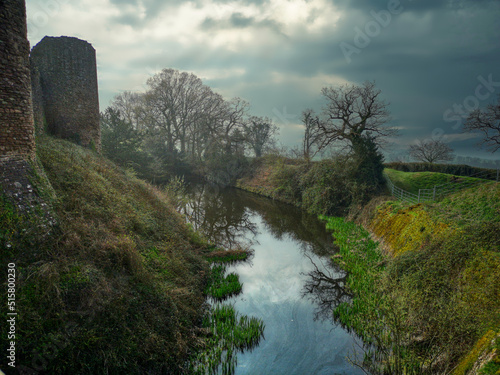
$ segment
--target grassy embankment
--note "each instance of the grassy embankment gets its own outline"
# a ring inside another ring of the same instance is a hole
[[[418,194],[419,189],[431,189],[436,186],[447,184],[457,180],[457,183],[465,186],[477,182],[482,182],[482,179],[470,177],[460,177],[450,174],[435,172],[404,172],[386,168],[384,171],[386,174],[397,187],[415,194]]]
[[[222,314],[215,308],[209,313],[206,297],[218,289],[209,290],[208,276],[212,274],[209,262],[222,257],[213,252],[213,248],[188,227],[180,215],[173,209],[166,192],[139,180],[98,155],[68,142],[45,137],[38,138],[37,149],[38,157],[48,178],[44,179],[41,174],[32,178],[33,185],[52,207],[57,223],[48,236],[39,215],[20,215],[5,198],[0,199],[0,240],[2,264],[15,263],[17,272],[16,293],[16,306],[19,314],[16,326],[16,341],[17,369],[32,373],[119,374],[140,374],[181,373],[195,365],[202,373],[210,371],[195,363],[197,356],[215,346],[223,349],[245,347],[257,337],[256,322],[237,321],[235,310]],[[224,332],[235,330],[251,336],[242,344],[220,336],[213,326],[214,322],[225,322]],[[6,270],[2,269],[2,279],[7,281]],[[8,370],[2,359],[2,370]],[[1,346],[6,353],[5,339]],[[2,319],[7,319],[3,308]],[[246,256],[235,253],[236,258]]]
[[[355,297],[351,303],[339,305],[334,312],[336,318],[347,327],[357,332],[374,350],[368,350],[360,363],[374,373],[411,374],[440,373],[465,374],[469,373],[494,374],[500,370],[498,351],[500,318],[500,185],[493,183],[486,183],[454,194],[437,203],[412,205],[393,201],[383,203],[387,198],[377,197],[361,209],[351,206],[351,212],[357,213],[357,220],[383,240],[385,251],[374,242],[367,231],[353,223],[337,218],[326,218],[340,248],[340,256],[333,260],[349,271],[348,286]],[[239,187],[279,199],[283,191],[275,176],[281,172],[273,170],[273,164],[261,162],[247,177],[238,182]],[[399,178],[409,183],[411,189],[425,188],[452,177],[440,174],[398,174]],[[320,180],[317,186],[301,187],[302,191],[317,191],[321,199],[329,193]],[[304,201],[287,200],[306,208]],[[300,166],[293,165],[294,170],[300,170]]]

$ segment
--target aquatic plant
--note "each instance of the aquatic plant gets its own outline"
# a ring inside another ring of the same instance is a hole
[[[238,294],[241,293],[242,285],[239,281],[239,276],[233,272],[226,275],[227,266],[222,264],[212,264],[207,286],[205,290],[206,295],[212,298],[216,301],[221,301]]]
[[[208,331],[205,350],[200,353],[191,361],[190,370],[192,374],[199,375],[213,375],[221,373],[224,375],[233,375],[237,364],[237,353],[253,349],[264,335],[265,326],[261,320],[254,317],[241,316],[237,313],[232,305],[217,304],[210,309],[203,321],[203,327]]]
[[[333,312],[335,320],[348,330],[356,333],[363,341],[365,350],[362,359],[356,358],[350,359],[354,364],[374,374],[418,374],[423,373],[421,364],[412,351],[408,350],[411,334],[405,322],[408,316],[400,301],[381,287],[383,281],[382,277],[386,264],[386,260],[378,248],[378,243],[370,239],[369,234],[365,229],[341,218],[319,217],[327,221],[326,225],[327,229],[332,230],[335,242],[339,247],[339,256],[331,259],[348,272],[346,286],[354,297],[348,302],[344,302],[337,306]]]
[[[212,262],[205,292],[216,304],[211,306],[204,316],[202,326],[206,334],[203,349],[191,358],[189,365],[189,372],[196,375],[213,375],[217,374],[230,375],[234,374],[237,363],[237,353],[254,348],[263,336],[265,326],[261,319],[238,314],[235,310],[234,306],[220,303],[230,297],[241,293],[242,287],[237,274],[233,272],[226,275],[228,265],[240,261],[247,260],[252,251],[247,250],[219,250],[213,245],[208,247],[211,251],[206,257]]]
[[[467,374],[472,365],[477,370],[482,360],[495,351],[490,348],[483,356],[485,341],[477,341],[490,330],[497,332],[500,325],[498,297],[500,282],[500,271],[498,198],[499,188],[491,183],[452,195],[438,203],[411,206],[397,202],[388,202],[381,206],[372,222],[376,233],[386,235],[384,239],[392,245],[394,257],[384,257],[365,230],[340,218],[324,218],[341,252],[332,260],[348,272],[346,284],[353,296],[352,300],[339,305],[334,311],[334,316],[341,324],[361,337],[366,345],[363,358],[355,360],[356,364],[375,374],[421,374],[450,373],[456,368]],[[491,359],[481,369],[486,375],[497,368],[496,359]]]

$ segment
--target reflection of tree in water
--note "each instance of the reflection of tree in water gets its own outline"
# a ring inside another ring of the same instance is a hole
[[[275,201],[242,191],[236,190],[234,193],[236,197],[245,202],[246,207],[259,214],[262,218],[267,230],[273,234],[279,240],[287,236],[300,244],[305,252],[310,251],[320,256],[331,255],[333,250],[332,239],[331,235],[326,231],[323,223],[319,222],[316,217],[298,208],[291,205]]]
[[[214,186],[198,184],[190,188],[188,194],[189,201],[179,210],[185,215],[196,231],[203,233],[208,240],[217,245],[232,249],[242,246],[250,246],[252,242],[251,238],[257,234],[257,229],[256,224],[252,223],[250,219],[250,214],[241,200],[234,199],[230,189],[220,189]]]
[[[313,253],[319,256],[330,256],[336,252],[331,234],[326,231],[324,224],[318,221],[316,217],[296,207],[235,189],[220,189],[213,186],[200,184],[192,186],[189,192],[189,201],[181,209],[195,229],[203,233],[209,240],[215,244],[231,248],[241,245],[250,245],[255,242],[250,239],[258,234],[256,224],[251,221],[252,214],[256,213],[261,217],[266,229],[278,239],[282,239],[287,236],[302,246],[303,254],[309,258],[315,269],[307,274],[307,279],[303,288],[303,296],[308,298],[317,305],[316,319],[332,320],[332,310],[342,302],[347,301],[352,297],[345,290],[346,274],[336,269],[328,258],[324,259],[328,265],[317,265],[309,254]]]
[[[352,297],[346,289],[346,273],[335,269],[333,265],[328,266],[322,265],[321,269],[306,253],[306,255],[311,261],[315,269],[307,274],[308,278],[303,288],[303,297],[306,297],[318,306],[315,315],[315,319],[326,320],[333,320],[333,311],[340,303],[349,301]]]

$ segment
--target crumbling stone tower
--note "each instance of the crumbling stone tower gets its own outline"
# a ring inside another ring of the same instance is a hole
[[[37,122],[44,121],[48,132],[59,137],[71,140],[86,147],[94,147],[99,151],[101,146],[96,58],[95,50],[90,43],[73,37],[44,37],[31,51],[35,116]]]
[[[31,84],[29,62],[29,43],[27,39],[26,9],[24,0],[0,0],[0,159],[30,159],[34,157],[35,151],[34,129],[31,96]]]
[[[40,197],[37,190],[33,185],[32,179],[36,175],[44,174],[38,169],[35,175],[31,161],[35,156],[35,132],[32,108],[29,54],[30,49],[27,37],[27,29],[25,0],[0,0],[0,196],[8,198],[16,209],[21,212],[32,212],[35,206],[40,207],[48,219],[52,220],[47,206]],[[52,225],[52,221],[46,223]]]

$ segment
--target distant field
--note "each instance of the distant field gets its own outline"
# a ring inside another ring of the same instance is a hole
[[[435,186],[449,183],[454,181],[460,182],[465,181],[469,182],[478,181],[483,181],[482,179],[467,177],[460,177],[449,174],[434,172],[404,172],[386,168],[384,171],[396,186],[415,194],[418,194],[419,189],[431,189]]]

